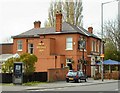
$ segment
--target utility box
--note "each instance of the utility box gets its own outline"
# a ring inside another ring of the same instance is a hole
[[[16,84],[22,85],[23,81],[23,62],[14,62],[14,66],[13,77],[13,83]]]

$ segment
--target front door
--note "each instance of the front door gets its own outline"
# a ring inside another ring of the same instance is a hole
[[[69,70],[74,70],[72,68],[72,64],[70,63],[67,64],[67,65],[69,68]]]

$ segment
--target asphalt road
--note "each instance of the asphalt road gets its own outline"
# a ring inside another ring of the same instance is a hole
[[[118,91],[118,83],[107,83],[105,84],[99,84],[95,85],[83,86],[67,87],[61,88],[57,88],[45,89],[41,90],[43,89],[39,90],[33,90],[36,91]],[[119,90],[120,90],[120,89],[119,88]]]
[[[118,82],[119,81],[109,80],[111,81],[107,80],[103,82],[100,80],[94,81],[96,80],[90,80],[87,82],[77,83],[71,82],[67,83],[64,81],[57,82],[51,83],[42,84],[34,86],[19,86],[21,85],[13,86],[14,85],[8,86],[2,86],[2,91],[20,91],[20,93],[25,93],[25,91],[27,91],[31,93],[30,91],[36,91],[35,93],[38,91],[43,91],[39,93],[41,93],[45,91],[56,91],[57,93],[61,92],[65,93],[62,91],[70,92],[68,91],[88,91],[88,93],[94,93],[90,91],[101,91],[96,93],[105,93],[102,91],[110,91],[108,92],[104,92],[107,93],[112,93],[110,92],[115,93],[112,91],[116,91],[118,93],[117,91],[119,90],[120,92],[120,88],[118,88],[118,86],[120,87],[120,81]],[[19,92],[15,92],[13,93],[17,93]],[[82,93],[84,92],[80,92]],[[107,82],[108,81],[110,82]],[[111,82],[112,81],[114,82]],[[58,91],[60,92],[57,92]]]
[[[65,88],[58,91],[66,91],[64,90],[68,91],[66,90],[71,91],[118,91],[118,84],[116,83],[109,83],[111,84],[107,83],[108,84],[100,84],[96,85],[84,86],[78,86],[69,88]]]

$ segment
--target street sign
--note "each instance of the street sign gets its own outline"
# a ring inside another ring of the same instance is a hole
[[[104,54],[101,54],[100,57],[104,58]]]

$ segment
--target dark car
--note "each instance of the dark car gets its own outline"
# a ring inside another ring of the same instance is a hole
[[[77,82],[81,82],[81,80],[85,80],[83,81],[87,82],[87,76],[81,71],[69,71],[66,75],[66,82],[73,81]]]

